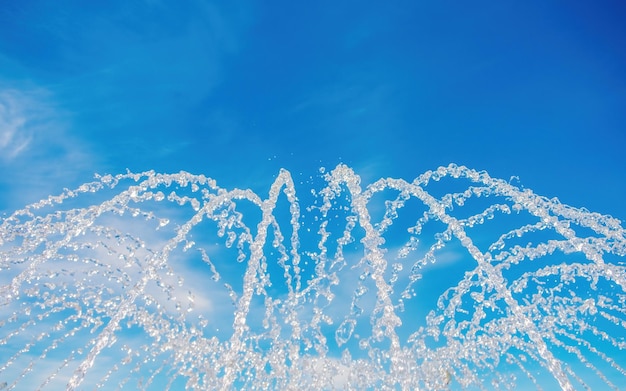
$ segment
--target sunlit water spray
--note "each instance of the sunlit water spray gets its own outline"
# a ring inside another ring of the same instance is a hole
[[[0,228],[0,389],[413,389],[626,388],[626,233],[617,219],[560,204],[479,172],[453,165],[426,173],[409,182],[399,179],[381,179],[365,187],[350,168],[341,164],[332,171],[295,186],[289,171],[280,171],[266,195],[239,189],[223,189],[204,175],[142,173],[107,176],[29,206],[3,219]]]

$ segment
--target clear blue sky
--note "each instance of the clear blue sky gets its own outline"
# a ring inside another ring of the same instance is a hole
[[[393,176],[410,179],[426,170],[453,162],[488,171],[494,177],[519,176],[522,184],[540,194],[560,198],[563,202],[626,219],[626,152],[626,95],[625,6],[619,1],[587,2],[557,1],[480,1],[469,4],[447,1],[346,2],[325,1],[307,2],[109,1],[105,3],[26,1],[4,3],[0,10],[0,208],[6,212],[91,179],[93,174],[154,169],[160,172],[189,171],[213,176],[226,186],[267,186],[280,167],[307,175],[344,161],[366,177]]]

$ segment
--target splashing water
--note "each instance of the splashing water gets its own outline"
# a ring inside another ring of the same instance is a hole
[[[477,389],[626,387],[626,232],[617,219],[562,204],[456,164],[430,171],[409,182],[399,179],[381,179],[362,189],[359,176],[341,164],[331,172],[305,183],[315,189],[298,195],[290,173],[282,169],[265,197],[250,190],[225,190],[204,175],[142,173],[107,176],[29,206],[3,219],[0,228],[0,389],[282,389]]]

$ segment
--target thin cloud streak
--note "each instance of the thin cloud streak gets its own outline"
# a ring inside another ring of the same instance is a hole
[[[0,210],[12,210],[61,191],[61,183],[65,186],[71,186],[79,176],[83,181],[93,175],[93,163],[95,159],[90,152],[90,147],[81,139],[71,135],[71,113],[56,104],[53,93],[46,89],[29,83],[20,85],[4,83],[0,83],[0,137],[0,187],[3,191],[0,195]]]
[[[40,104],[28,93],[24,93],[14,89],[7,89],[0,91],[0,159],[5,162],[13,159],[25,150],[32,140],[34,129],[33,123],[37,123],[38,117],[42,116]]]

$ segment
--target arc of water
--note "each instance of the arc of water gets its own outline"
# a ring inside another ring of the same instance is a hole
[[[454,234],[477,262],[479,268],[483,270],[489,280],[493,282],[497,292],[502,297],[525,332],[537,347],[537,351],[544,361],[552,374],[564,390],[569,390],[573,389],[559,362],[550,351],[536,326],[507,289],[503,278],[490,263],[488,258],[475,246],[467,235],[457,219],[445,213],[445,207],[442,203],[422,189],[419,185],[409,183],[400,179],[388,179],[377,182],[372,188],[389,188],[399,191],[407,191],[428,206],[432,214],[449,227]],[[345,165],[339,165],[329,174],[329,187],[337,190],[341,184],[345,184],[352,199],[352,209],[359,215],[359,223],[365,231],[364,243],[369,253],[369,260],[374,267],[374,271],[371,276],[375,281],[377,289],[377,298],[383,307],[384,315],[381,319],[386,319],[385,336],[390,339],[392,356],[392,371],[397,371],[396,363],[400,362],[400,345],[398,336],[394,329],[400,324],[401,320],[395,313],[390,297],[391,287],[384,281],[384,273],[386,269],[387,263],[379,248],[382,241],[380,234],[372,227],[366,204],[373,193],[362,193],[359,184],[361,178]],[[500,188],[502,184],[512,187],[505,183],[500,183],[482,174],[481,179],[484,184],[496,188]],[[506,187],[504,193],[508,195],[514,195],[519,194]],[[538,209],[534,214],[541,218],[545,218]],[[528,199],[516,199],[516,202],[526,203]]]
[[[250,258],[244,277],[243,292],[237,304],[233,326],[234,332],[230,339],[230,347],[225,357],[226,367],[221,389],[225,390],[230,389],[235,380],[237,355],[244,349],[243,335],[246,329],[246,322],[255,288],[261,260],[263,256],[263,246],[266,241],[268,228],[271,223],[273,214],[281,190],[284,186],[288,199],[292,205],[296,200],[294,183],[289,172],[282,169],[270,189],[269,198],[263,201],[255,195],[251,194],[254,198],[248,199],[261,208],[262,218],[257,227],[257,233],[251,246]],[[292,226],[294,230],[292,236],[292,246],[297,247],[298,218],[299,212],[297,208],[290,208]],[[292,357],[292,362],[296,362],[297,357]],[[297,250],[292,248],[292,253]]]
[[[441,217],[445,223],[452,227],[455,235],[473,256],[487,275],[490,280],[494,282],[498,293],[503,297],[508,306],[528,336],[536,346],[537,351],[547,365],[549,370],[564,390],[573,390],[573,386],[567,377],[560,363],[548,348],[537,327],[528,315],[524,313],[518,302],[514,299],[510,290],[506,289],[504,278],[494,267],[483,253],[479,250],[454,218],[444,214]],[[503,181],[491,178],[487,173],[481,173],[479,177],[483,183],[523,205],[534,204],[528,197],[533,193],[524,193],[516,192],[511,185]],[[546,217],[540,208],[528,210],[533,214],[542,219]],[[467,176],[472,177],[473,172]]]
[[[93,364],[96,358],[111,340],[121,321],[125,318],[150,279],[154,277],[157,269],[167,261],[169,253],[175,249],[179,243],[183,241],[194,226],[201,222],[204,214],[210,214],[226,201],[239,198],[245,198],[257,204],[261,203],[257,196],[250,191],[236,189],[212,197],[190,220],[179,228],[175,237],[169,240],[160,252],[156,253],[148,262],[148,268],[138,283],[136,283],[120,304],[117,310],[101,333],[90,342],[93,346],[87,356],[77,368],[68,382],[68,391],[72,391],[80,385],[87,371]],[[125,191],[112,199],[109,203],[115,203],[144,188],[143,184]],[[101,207],[100,214],[105,210]]]
[[[486,256],[473,243],[459,223],[457,219],[445,213],[445,207],[435,198],[426,192],[419,186],[415,184],[410,184],[400,179],[390,179],[385,181],[386,186],[399,191],[406,190],[426,204],[432,213],[441,221],[447,225],[476,261],[478,265],[493,283],[496,289],[521,325],[524,325],[524,330],[532,341],[536,344],[538,352],[556,379],[564,390],[572,390],[573,387],[567,378],[559,362],[551,353],[532,320],[524,313],[519,304],[512,296],[511,292],[507,290],[502,275],[497,272]],[[503,184],[509,186],[505,183],[492,182],[489,178],[485,178],[484,184],[496,187]],[[505,188],[507,195],[516,194]],[[515,200],[523,202],[527,199]]]
[[[442,222],[452,228],[454,234],[477,262],[479,266],[493,283],[496,289],[521,325],[523,325],[523,329],[536,346],[537,351],[563,390],[574,390],[562,368],[560,363],[548,348],[537,327],[529,316],[525,314],[517,301],[512,297],[512,293],[506,287],[503,276],[490,264],[489,259],[472,242],[456,219],[444,213],[443,209],[435,210]],[[512,186],[505,182],[491,178],[484,172],[480,177],[483,184],[487,185],[511,198],[516,202],[525,205],[537,205],[528,198],[532,193],[521,193],[513,191]],[[545,211],[540,208],[528,208],[530,212],[543,220],[547,218]],[[437,202],[434,198],[420,188],[419,191],[426,203],[432,205]],[[469,178],[473,176],[470,171]],[[558,232],[563,234],[562,230]]]
[[[371,275],[377,289],[377,302],[382,306],[383,316],[376,321],[374,333],[379,329],[390,340],[392,372],[400,372],[400,340],[395,330],[402,322],[395,312],[390,295],[393,288],[385,281],[384,274],[387,268],[387,262],[380,248],[383,241],[379,233],[372,224],[367,205],[369,198],[367,194],[362,193],[360,185],[360,177],[351,169],[344,165],[339,165],[330,173],[329,180],[331,188],[339,189],[340,184],[344,184],[347,188],[351,198],[351,208],[358,216],[358,223],[365,231],[365,236],[362,241],[366,250],[365,257],[373,267]],[[386,324],[380,324],[384,318]]]
[[[154,274],[159,264],[165,261],[169,253],[177,244],[185,235],[191,228],[191,224],[185,224],[179,230],[177,236],[166,244],[163,250],[155,254],[148,262],[148,268],[138,283],[136,283],[120,304],[108,323],[98,336],[94,337],[90,342],[93,346],[84,360],[79,365],[68,382],[67,391],[72,391],[80,385],[88,369],[93,366],[95,359],[111,340],[120,323],[127,315],[136,300]],[[119,196],[114,197],[112,201],[116,201],[123,198],[137,191],[137,187],[123,192]],[[105,210],[102,207],[100,214]]]
[[[58,241],[51,246],[47,243],[46,249],[41,256],[36,256],[29,264],[26,270],[22,271],[18,276],[14,277],[10,285],[12,294],[19,291],[19,286],[25,281],[32,277],[38,266],[46,260],[52,258],[60,248],[69,243],[72,238],[81,232],[96,218],[104,212],[108,207],[125,198],[130,192],[130,190],[119,195],[113,199],[104,203],[98,208],[91,208],[82,211],[77,215],[71,218],[69,226],[74,226],[75,230],[69,230],[63,240]],[[68,384],[68,389],[75,389],[74,383],[79,382],[75,385],[81,384],[76,373]],[[82,367],[90,367],[89,363],[83,363]],[[102,347],[97,345],[95,350],[100,351]],[[63,201],[63,197],[60,197],[57,202]],[[41,242],[45,240],[45,237],[40,237]],[[96,358],[94,354],[91,363]],[[89,219],[88,215],[92,215]]]

